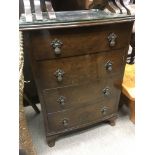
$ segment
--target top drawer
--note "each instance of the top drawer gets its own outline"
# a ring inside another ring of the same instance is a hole
[[[99,52],[101,51],[115,49],[119,49],[128,45],[130,38],[131,28],[132,28],[131,24],[127,23],[118,23],[120,24],[115,24],[98,26],[84,27],[65,29],[60,29],[52,30],[48,29],[44,30],[32,31],[30,38],[32,43],[31,45],[34,57],[37,60],[43,60],[50,59],[80,55]]]

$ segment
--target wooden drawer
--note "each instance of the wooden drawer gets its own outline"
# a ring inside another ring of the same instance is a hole
[[[106,117],[112,114],[116,113],[117,109],[114,101],[109,101],[111,102],[99,102],[96,104],[89,105],[87,106],[74,109],[70,109],[62,112],[60,112],[49,114],[47,115],[48,119],[48,123],[49,131],[50,134],[65,132],[69,130],[75,129],[84,126],[98,122],[102,120]]]
[[[38,78],[40,84],[43,89],[48,89],[60,87],[82,83],[89,82],[87,81],[92,81],[103,78],[108,77],[110,77],[117,73],[121,73],[123,64],[124,62],[124,53],[122,53],[126,51],[120,50],[115,50],[111,52],[104,52],[96,54],[91,55],[87,55],[76,57],[65,58],[61,59],[57,59],[50,61],[42,61],[37,63],[37,80]],[[111,65],[110,63],[112,63],[112,67]]]
[[[61,88],[52,89],[48,90],[44,90],[43,93],[44,101],[46,108],[47,113],[50,113],[64,110],[72,108],[77,108],[91,104],[95,104],[99,102],[103,103],[109,101],[107,102],[114,100],[119,97],[120,93],[121,83],[120,77],[115,77],[110,80],[106,80],[102,79],[102,80],[95,81],[92,83],[88,83],[80,85],[69,86]]]
[[[127,46],[130,40],[131,26],[129,23],[123,23],[119,24],[114,24],[101,26],[76,28],[68,29],[50,30],[34,31],[32,32],[30,37],[31,41],[31,45],[33,52],[34,58],[37,60],[43,60],[56,58],[73,56],[99,52],[105,50],[105,51],[113,49],[119,49]],[[111,42],[108,39],[109,35],[113,33],[118,37]],[[56,38],[57,41],[61,41],[59,42],[53,42]],[[54,54],[56,53],[54,52],[59,53],[59,52],[62,54]],[[112,44],[115,46],[110,46],[110,43]],[[52,41],[53,43],[51,46]]]

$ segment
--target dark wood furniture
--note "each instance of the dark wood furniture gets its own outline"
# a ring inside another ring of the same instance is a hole
[[[130,39],[134,20],[134,16],[123,15],[107,14],[101,11],[92,10],[82,11],[62,12],[55,12],[57,18],[53,20],[50,19],[42,22],[38,21],[26,22],[24,17],[21,18],[20,25],[20,30],[23,31],[24,37],[24,50],[30,54],[30,59],[32,71],[37,88],[41,104],[44,120],[47,141],[49,146],[54,146],[56,139],[60,136],[70,132],[85,128],[103,121],[108,121],[113,126],[117,117],[118,105],[121,91],[121,87]]]
[[[30,105],[34,107],[36,107],[35,110],[36,108],[37,110],[36,104],[40,102],[39,99],[37,90],[36,86],[32,72],[32,69],[30,65],[30,56],[28,52],[24,52],[24,65],[23,69],[24,79],[24,97],[23,102],[24,100],[24,106],[26,106]],[[39,110],[35,111],[37,112]]]
[[[27,103],[32,106],[32,107],[35,111],[38,115],[40,112],[40,111],[36,105],[36,104],[31,102],[31,101],[26,94],[23,94],[23,99],[26,100]]]
[[[54,10],[57,11],[69,11],[73,10],[71,11],[77,10],[81,10],[88,9],[89,4],[89,0],[64,0],[66,1],[62,0],[51,0],[52,5]]]

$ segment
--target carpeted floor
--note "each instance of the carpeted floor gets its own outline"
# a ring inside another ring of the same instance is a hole
[[[31,106],[25,108],[26,116],[28,123],[28,127],[29,127],[33,142],[37,152],[37,155],[130,155],[135,154],[135,138],[134,131],[135,127],[133,123],[129,120],[128,110],[124,105],[121,109],[119,113],[119,116],[116,122],[116,126],[113,127],[106,123],[101,124],[84,131],[80,132],[70,135],[64,137],[57,140],[55,146],[51,148],[46,144],[43,122],[42,114],[37,115],[32,108]]]

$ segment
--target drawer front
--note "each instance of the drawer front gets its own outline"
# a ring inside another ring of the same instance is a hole
[[[49,133],[57,133],[66,132],[66,131],[81,127],[81,126],[85,126],[92,123],[98,122],[102,120],[106,117],[114,113],[116,113],[117,108],[116,110],[115,103],[111,101],[109,102],[101,102],[87,106],[75,109],[71,109],[61,112],[50,114],[46,117],[48,117],[48,121]]]
[[[133,27],[128,23],[123,23],[119,24],[114,24],[101,26],[91,27],[85,27],[69,29],[49,30],[34,31],[32,32],[30,37],[32,44],[32,49],[34,57],[37,60],[43,60],[50,59],[80,55],[99,52],[106,50],[104,51],[115,49],[119,49],[127,46],[129,42],[130,38],[131,27]]]
[[[99,102],[101,102],[102,103],[116,100],[119,96],[120,95],[121,81],[119,77],[115,77],[114,79],[108,80],[107,81],[103,79],[99,81],[94,81],[93,83],[89,83],[80,85],[73,86],[69,86],[61,88],[46,90],[44,90],[43,95],[47,113],[49,113],[61,111],[72,108],[77,108],[91,104],[95,104]]]
[[[48,89],[78,84],[96,80],[97,79],[101,79],[106,77],[110,77],[117,73],[121,73],[123,64],[124,62],[124,52],[126,51],[120,50],[115,50],[111,52],[104,52],[96,54],[76,57],[65,58],[61,59],[57,59],[50,61],[46,61],[38,62],[37,65],[37,75],[36,75],[43,90],[44,89]]]

